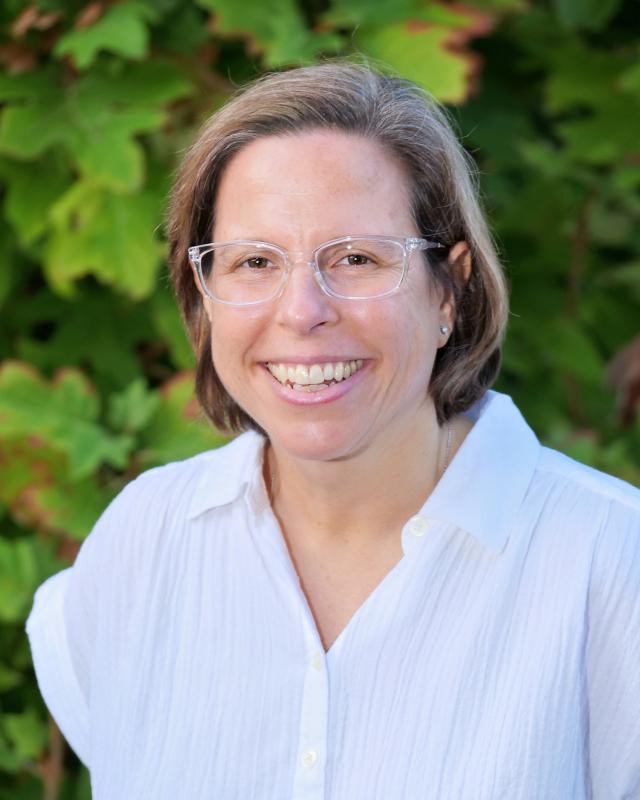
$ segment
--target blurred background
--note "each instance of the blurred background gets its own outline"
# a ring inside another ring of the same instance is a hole
[[[237,86],[267,70],[314,62],[326,56],[363,54],[421,84],[448,106],[465,144],[478,163],[484,200],[512,288],[512,314],[498,389],[510,393],[543,442],[640,486],[640,30],[640,4],[632,0],[469,0],[465,3],[422,0],[59,0],[4,0],[0,12],[0,735],[0,800],[89,800],[89,779],[48,717],[36,687],[23,628],[36,585],[69,563],[108,500],[142,470],[222,443],[222,438],[203,423],[193,398],[193,361],[168,284],[163,224],[167,195],[178,160],[204,120]]]

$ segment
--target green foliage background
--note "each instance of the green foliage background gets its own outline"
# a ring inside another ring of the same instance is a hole
[[[512,394],[541,438],[554,447],[636,484],[640,483],[640,426],[630,418],[634,394],[640,383],[640,359],[627,355],[618,360],[616,390],[606,382],[608,364],[640,333],[640,13],[635,0],[469,0],[466,5],[425,0],[101,0],[5,0],[0,11],[0,348],[0,799],[89,798],[88,776],[68,750],[47,715],[36,688],[23,626],[37,584],[66,565],[108,500],[140,470],[219,444],[222,439],[200,421],[192,397],[192,358],[167,284],[162,222],[166,198],[177,160],[204,119],[240,84],[264,70],[360,52],[423,84],[449,106],[479,165],[486,202],[512,285],[512,317],[499,388]]]

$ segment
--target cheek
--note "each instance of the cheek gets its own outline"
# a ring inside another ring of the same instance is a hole
[[[240,309],[218,305],[210,316],[211,323],[210,327],[211,347],[214,365],[222,380],[240,372],[245,364],[250,360],[251,349],[257,341],[263,325],[262,315],[254,310]]]

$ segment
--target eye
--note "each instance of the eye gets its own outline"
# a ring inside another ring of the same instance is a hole
[[[250,256],[243,260],[239,266],[258,270],[267,268],[275,265],[269,259],[264,256]]]
[[[348,255],[343,259],[351,266],[362,266],[372,262],[371,261],[370,257],[360,253],[353,253]]]
[[[350,267],[358,268],[369,267],[373,267],[377,266],[377,261],[372,255],[361,252],[350,252],[348,253],[338,254],[332,259],[331,268]]]

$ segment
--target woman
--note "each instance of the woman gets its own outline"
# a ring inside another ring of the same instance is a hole
[[[174,285],[198,357],[197,390],[203,408],[220,429],[246,432],[219,450],[148,472],[127,487],[100,519],[73,566],[40,587],[28,625],[40,688],[65,735],[91,772],[94,798],[208,798],[453,799],[631,798],[640,792],[640,492],[541,446],[508,397],[489,390],[497,371],[507,311],[505,284],[460,146],[442,113],[415,85],[339,62],[270,76],[243,91],[212,118],[185,159],[175,187],[169,221]]]

